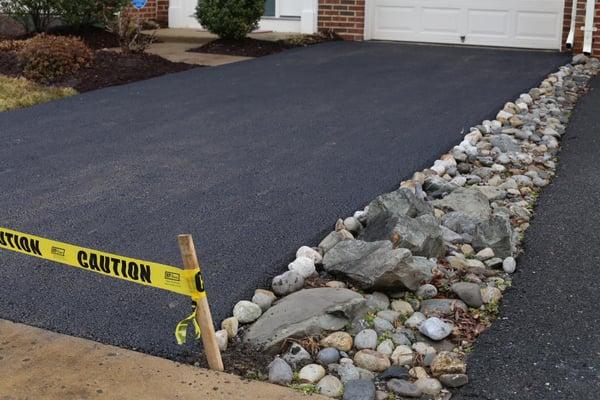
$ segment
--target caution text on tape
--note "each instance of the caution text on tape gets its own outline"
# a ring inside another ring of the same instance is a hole
[[[158,288],[183,295],[189,296],[196,299],[205,295],[202,280],[197,270],[185,270],[172,266],[117,255],[48,239],[0,227],[0,248],[9,250],[74,267],[139,284]]]

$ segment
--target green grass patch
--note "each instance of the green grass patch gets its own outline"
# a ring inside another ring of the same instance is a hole
[[[0,75],[0,112],[14,109],[27,107],[46,102],[60,98],[77,94],[75,90],[71,88],[51,87],[46,87],[29,81],[23,78],[13,78]]]

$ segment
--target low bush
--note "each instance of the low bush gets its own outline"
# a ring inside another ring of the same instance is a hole
[[[0,0],[0,13],[8,15],[23,25],[27,32],[45,32],[55,17],[56,13],[57,0]]]
[[[56,11],[65,25],[76,31],[95,25],[104,24],[105,20],[118,12],[122,11],[129,2],[128,0],[54,0],[56,5]]]
[[[22,49],[18,51],[18,57],[23,69],[24,76],[33,80],[44,83],[51,83],[64,76],[69,75],[88,65],[92,59],[93,55],[92,51],[78,38],[40,34],[33,38],[27,40]]]
[[[119,12],[112,18],[106,20],[106,30],[117,35],[121,51],[126,54],[137,53],[142,53],[155,41],[155,34],[148,35],[142,33],[142,23],[135,21],[131,13],[127,12]]]
[[[58,21],[75,31],[83,29],[91,26],[103,24],[106,18],[124,9],[129,2],[128,0],[0,0],[0,14],[6,14],[23,25],[27,32],[47,32],[53,21]]]
[[[0,52],[13,52],[21,50],[24,46],[26,42],[26,40],[4,40],[0,41]]]
[[[258,23],[264,12],[265,3],[264,0],[199,0],[196,10],[196,16],[201,25],[208,30],[223,39],[232,40],[240,40],[245,38],[247,34],[258,28]]]

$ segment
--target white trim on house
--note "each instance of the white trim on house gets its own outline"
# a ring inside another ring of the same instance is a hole
[[[277,32],[294,32],[308,34],[317,33],[318,0],[277,0],[276,5],[276,17],[263,17],[259,23],[259,29]],[[202,29],[202,27],[195,18],[195,11],[197,0],[170,0],[169,5],[169,19],[168,23],[170,28],[187,28]],[[284,15],[286,14],[299,14],[297,15]]]

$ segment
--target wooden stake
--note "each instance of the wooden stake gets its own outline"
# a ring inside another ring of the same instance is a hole
[[[197,303],[196,319],[202,331],[202,339],[210,370],[224,371],[224,367],[217,341],[211,313],[208,302],[207,297],[202,297]],[[185,269],[200,270],[200,266],[195,249],[192,237],[188,234],[178,235],[178,241],[182,257],[183,263]]]

